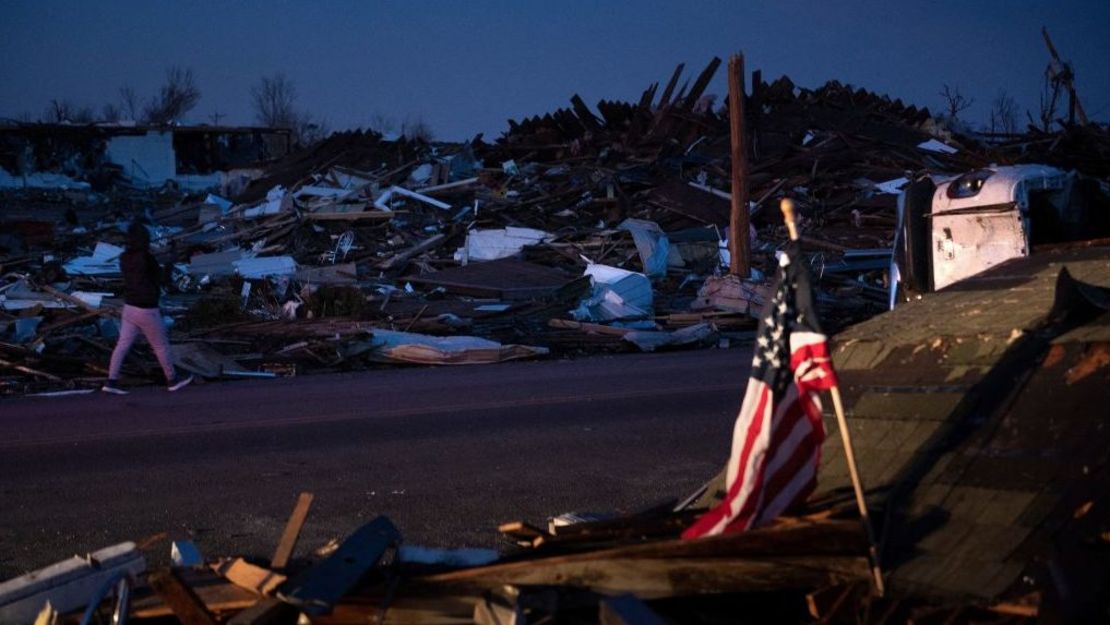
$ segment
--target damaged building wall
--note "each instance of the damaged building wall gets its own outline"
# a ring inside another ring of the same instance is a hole
[[[138,135],[127,135],[115,136],[109,139],[105,154],[109,161],[122,167],[124,175],[139,186],[156,186],[176,177],[176,157],[173,147],[173,133],[168,131],[153,131]]]
[[[289,131],[285,129],[224,127],[190,127],[160,128],[113,125],[32,124],[0,128],[0,187],[18,188],[25,187],[70,188],[85,186],[104,189],[119,181],[135,187],[159,187],[170,181],[188,190],[225,189],[236,174],[285,156],[291,147]]]

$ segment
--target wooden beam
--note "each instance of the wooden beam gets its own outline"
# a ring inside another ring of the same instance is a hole
[[[238,586],[263,595],[269,595],[286,580],[285,576],[266,568],[249,563],[242,558],[238,558],[231,560],[227,560],[211,565],[214,571]]]
[[[152,588],[157,592],[183,625],[216,625],[216,621],[208,610],[204,603],[190,587],[184,583],[173,569],[162,569],[150,575],[148,581]]]
[[[109,318],[115,318],[119,316],[119,311],[97,308],[78,298],[47,285],[36,285],[37,288],[61,300],[72,304],[92,313]]]
[[[287,523],[274,555],[271,560],[271,568],[280,570],[285,568],[290,560],[314,497],[311,492],[301,492],[292,513]]]
[[[542,539],[550,536],[547,532],[541,529],[522,521],[514,521],[501,524],[497,529],[503,536],[521,546],[531,547],[537,539]]]
[[[604,594],[631,593],[645,599],[736,592],[758,592],[788,588],[817,587],[840,581],[867,579],[870,573],[866,557],[824,556],[789,556],[748,558],[621,558],[559,561],[555,558],[529,561],[527,566],[497,565],[415,579],[413,583],[438,583],[454,589],[464,588],[477,592],[508,585],[521,586],[565,586],[583,588]]]
[[[714,57],[696,80],[693,86],[685,97],[682,108],[688,111],[692,110],[704,91],[708,86],[712,78],[721,62],[720,58]]]
[[[547,322],[549,327],[560,329],[568,329],[579,330],[583,332],[614,336],[620,337],[634,330],[630,328],[623,328],[587,322],[582,322],[560,319],[551,319]]]
[[[437,234],[385,260],[378,265],[382,270],[388,270],[396,268],[402,265],[412,258],[424,252],[435,248],[446,241],[448,235],[442,234]]]
[[[211,613],[220,614],[242,610],[250,607],[258,602],[259,598],[258,594],[239,587],[216,575],[210,570],[185,570],[178,571],[180,577],[185,581]],[[136,598],[132,605],[131,616],[138,619],[152,619],[163,618],[174,613],[171,608],[158,594]]]
[[[374,220],[387,221],[404,211],[386,211],[374,210],[372,211],[346,212],[309,212],[303,213],[302,217],[308,221],[343,221]]]
[[[4,367],[13,369],[32,375],[45,378],[49,380],[57,382],[62,380],[62,379],[52,374],[27,367],[4,359],[0,359],[0,367]]]
[[[660,98],[658,105],[660,109],[667,107],[671,103],[671,98],[680,77],[684,69],[685,63],[680,63],[675,69]]]
[[[786,585],[817,587],[838,581],[867,578],[866,542],[856,521],[826,521],[811,523],[802,521],[785,527],[759,529],[744,533],[707,537],[696,540],[667,540],[575,554],[522,560],[428,576],[413,580],[422,584],[443,584],[470,589],[494,588],[503,584],[526,585],[582,586],[607,593],[630,592],[642,597],[667,596],[705,592],[756,591],[782,587]]]

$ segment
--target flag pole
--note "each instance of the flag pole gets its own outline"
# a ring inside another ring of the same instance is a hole
[[[880,567],[877,548],[864,496],[863,488],[855,460],[855,456],[838,386],[834,385],[829,389],[842,440],[842,442],[860,516],[868,542],[869,557],[874,585],[877,594],[880,598],[886,593]],[[784,197],[780,204],[790,240],[795,242],[799,238],[796,225],[793,200]]]

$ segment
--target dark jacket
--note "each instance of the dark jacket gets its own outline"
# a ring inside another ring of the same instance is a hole
[[[125,303],[132,306],[142,308],[155,308],[159,307],[160,291],[160,268],[154,256],[147,250],[129,250],[120,255],[120,265],[124,280],[124,295]]]

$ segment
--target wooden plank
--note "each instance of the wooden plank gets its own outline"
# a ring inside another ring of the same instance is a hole
[[[248,608],[258,602],[258,594],[239,587],[205,570],[205,574],[199,576],[193,571],[180,571],[180,576],[186,581],[210,612],[218,614]],[[138,598],[132,604],[131,617],[145,619],[162,618],[173,614],[171,607],[157,595]]]
[[[153,589],[158,593],[183,625],[216,625],[216,621],[208,610],[205,604],[191,588],[183,582],[173,569],[162,569],[150,575],[148,581]]]
[[[673,539],[620,547],[567,557],[572,558],[593,556],[600,559],[613,558],[702,557],[765,556],[854,555],[866,553],[867,546],[857,520],[810,520],[803,517],[791,520],[785,524],[762,528],[742,533],[705,537],[695,540]]]
[[[770,562],[777,558],[811,559],[815,562],[821,558],[846,556],[854,564],[854,556],[866,554],[867,546],[857,521],[826,520],[820,521],[799,520],[795,523],[777,527],[763,528],[742,533],[706,537],[695,540],[673,539],[599,550],[584,553],[536,558],[472,568],[429,576],[421,579],[434,583],[463,583],[475,581],[481,585],[493,580],[514,580],[517,576],[530,577],[534,569],[556,569],[561,566],[576,567],[594,561],[634,562],[640,560],[687,559],[693,561],[714,562],[728,557],[743,561],[745,557],[750,557],[755,569],[762,569],[760,562]]]
[[[318,615],[330,612],[336,601],[350,590],[374,568],[386,553],[400,542],[400,534],[387,517],[381,516],[357,530],[343,542],[335,552],[319,564],[287,583],[288,591],[278,591],[278,597],[310,615]]]
[[[680,63],[675,69],[663,92],[657,106],[661,109],[667,107],[670,103],[672,95],[685,66],[685,63]]]
[[[13,369],[32,375],[45,378],[49,380],[57,382],[62,380],[62,379],[49,373],[41,371],[3,359],[0,359],[0,367],[4,367]]]
[[[693,86],[685,97],[682,108],[688,111],[692,109],[710,82],[721,62],[720,58],[714,57],[696,80]]]
[[[1031,603],[1011,602],[1001,602],[992,605],[986,608],[993,612],[1006,615],[1036,618],[1039,613],[1039,605]]]
[[[36,285],[37,288],[61,300],[74,305],[88,312],[93,313],[106,318],[116,318],[120,315],[120,310],[112,310],[95,307],[81,299],[47,285]]]
[[[269,595],[286,580],[285,576],[266,568],[249,563],[242,558],[236,558],[219,562],[212,565],[214,571],[238,586],[263,595]]]
[[[428,251],[437,247],[446,241],[448,235],[442,234],[437,234],[379,263],[378,267],[384,270],[388,270],[396,268],[403,265],[412,258],[424,252]]]
[[[557,586],[583,588],[605,594],[631,593],[645,599],[737,592],[759,592],[789,588],[812,588],[838,582],[867,579],[870,573],[867,557],[829,556],[741,557],[710,558],[704,557],[579,559],[547,558],[486,567],[413,579],[412,583],[435,583],[456,590],[466,589],[478,592],[507,585],[522,586]]]
[[[352,221],[367,220],[386,221],[390,220],[397,215],[406,211],[389,211],[373,210],[371,211],[347,212],[333,211],[335,212],[307,212],[303,214],[303,218],[307,221]]]
[[[271,560],[271,568],[276,569],[284,569],[290,560],[314,497],[311,492],[301,492],[292,513],[283,532],[277,548]]]
[[[71,317],[37,328],[37,336],[41,337],[53,331],[67,326],[86,321],[100,315],[100,310],[88,310],[82,313],[71,316]]]
[[[549,327],[561,329],[571,329],[589,333],[621,337],[635,330],[628,328],[622,328],[587,322],[580,322],[562,319],[551,319],[547,322]]]
[[[507,538],[519,545],[531,547],[536,539],[538,539],[549,536],[545,531],[522,521],[512,521],[514,522],[503,523],[498,527],[498,531]]]

